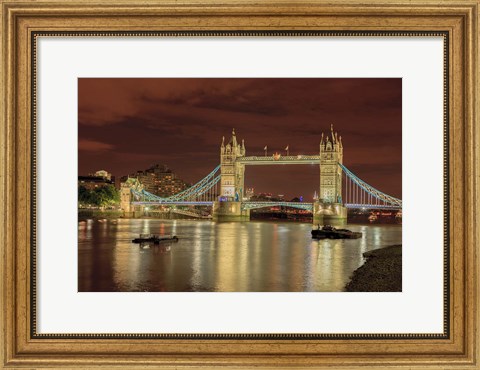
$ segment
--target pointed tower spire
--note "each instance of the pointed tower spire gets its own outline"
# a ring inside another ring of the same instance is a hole
[[[235,150],[236,150],[237,144],[235,133],[235,129],[233,127],[232,132],[232,146],[234,149]]]
[[[224,154],[225,150],[225,146],[224,144],[225,138],[226,137],[222,136],[222,141],[221,145],[220,150],[221,155]]]

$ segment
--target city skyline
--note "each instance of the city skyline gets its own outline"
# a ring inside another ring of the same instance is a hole
[[[288,145],[290,155],[318,153],[321,133],[329,134],[331,123],[342,138],[344,145],[344,164],[371,185],[391,195],[401,198],[401,78],[366,79],[353,78],[343,79],[229,79],[111,79],[78,79],[79,95],[79,173],[89,173],[104,169],[114,174],[117,178],[151,166],[156,163],[167,164],[183,181],[195,183],[211,171],[220,162],[219,153],[222,137],[228,142],[234,127],[238,141],[244,139],[247,155],[265,156],[264,147],[268,145],[268,156],[276,152],[284,155]],[[319,187],[319,169],[315,165],[291,166],[249,166],[246,170],[245,188],[254,187],[256,193],[267,192],[284,195],[289,198],[302,195],[308,200]]]

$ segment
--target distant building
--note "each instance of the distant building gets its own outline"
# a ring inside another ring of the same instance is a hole
[[[113,181],[104,177],[97,176],[93,176],[89,175],[90,176],[78,176],[78,187],[82,186],[89,190],[93,190],[96,188],[103,187],[101,186],[115,185]]]
[[[91,179],[92,184],[88,186],[94,186],[95,181],[99,183],[102,181],[98,180],[95,180],[92,178],[97,178],[107,180],[109,181],[105,183],[109,185],[115,185],[113,186],[117,187],[116,185],[115,176],[112,176],[112,174],[105,170],[100,170],[93,173],[89,173],[88,176],[80,176],[86,179],[82,180],[84,181],[88,181],[87,178],[91,178],[92,180]]]
[[[89,174],[89,176],[93,176],[107,178],[105,179],[112,180],[112,174],[104,170],[98,170],[100,171],[97,171],[93,174]]]
[[[258,193],[260,194],[255,194],[251,196],[250,200],[257,201],[277,201],[278,199],[270,193]]]
[[[249,194],[248,199],[254,201],[285,201],[285,195],[283,194],[274,195],[271,193],[264,193],[254,194],[253,191],[253,187],[251,193],[248,193],[249,189],[247,189],[247,194]]]
[[[121,182],[125,182],[129,178],[137,178],[143,186],[145,190],[153,194],[163,197],[168,197],[186,189],[190,186],[186,182],[178,178],[174,172],[164,164],[156,164],[145,170],[141,170],[127,176],[121,177]]]

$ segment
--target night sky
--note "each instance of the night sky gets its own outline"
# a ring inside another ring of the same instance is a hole
[[[82,78],[78,80],[79,102],[79,176],[104,169],[118,177],[147,168],[156,163],[165,163],[181,178],[190,183],[195,183],[209,173],[220,161],[219,150],[223,135],[228,143],[234,127],[239,141],[244,138],[247,155],[264,155],[263,149],[267,144],[269,156],[276,151],[285,155],[284,147],[289,146],[290,155],[319,153],[319,143],[322,132],[329,133],[331,123],[342,138],[344,149],[344,164],[367,183],[388,194],[401,198],[401,149],[402,81],[398,78],[313,78],[303,79],[267,78],[158,78],[154,79],[120,78]],[[285,195],[287,199],[302,195],[307,200],[311,200],[319,185],[319,168],[313,165],[246,166],[246,187],[255,187],[255,193],[266,192]]]

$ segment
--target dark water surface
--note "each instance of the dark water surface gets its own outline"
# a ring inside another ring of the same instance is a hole
[[[347,225],[350,230],[363,232],[363,238],[354,240],[312,240],[310,233],[312,225],[307,223],[253,221],[249,222],[229,222],[141,219],[120,219],[104,221],[89,220],[78,223],[78,290],[85,292],[98,291],[102,292],[113,291],[156,291],[183,292],[187,291],[250,292],[265,292],[342,291],[354,270],[364,263],[362,252],[401,243],[402,225]],[[178,236],[180,241],[157,246],[141,247],[130,242],[141,233],[149,233]]]

